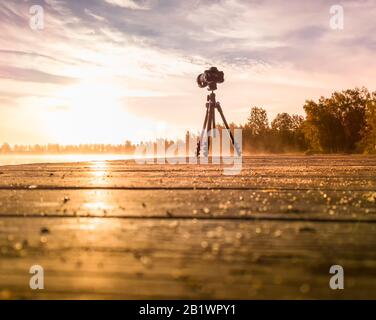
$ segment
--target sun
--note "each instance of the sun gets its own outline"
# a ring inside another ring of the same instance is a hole
[[[122,103],[122,89],[114,84],[86,80],[74,85],[66,87],[58,93],[54,102],[58,101],[63,106],[45,114],[47,115],[45,121],[48,127],[49,134],[56,142],[64,144],[93,143],[123,143],[126,138],[133,139],[134,137],[133,133],[136,129],[135,124],[136,118],[127,112]]]

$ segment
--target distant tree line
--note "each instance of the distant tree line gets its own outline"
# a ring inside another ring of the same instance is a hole
[[[376,92],[371,93],[365,88],[356,88],[333,93],[329,98],[322,97],[316,102],[308,99],[303,107],[306,113],[306,117],[284,113],[279,113],[270,124],[265,110],[258,107],[251,108],[250,115],[245,125],[240,126],[243,130],[243,150],[250,152],[297,152],[320,153],[376,153]]]
[[[133,154],[135,150],[136,146],[129,141],[127,141],[123,144],[114,145],[110,144],[90,144],[68,145],[53,144],[39,145],[40,144],[32,145],[17,145],[11,146],[7,143],[4,143],[0,148],[0,153],[6,154],[10,153],[19,154],[99,154],[103,153],[114,154]]]
[[[279,113],[270,124],[267,115],[266,110],[258,107],[252,107],[247,123],[241,127],[243,130],[243,150],[246,152],[270,152],[274,153],[293,152],[301,152],[307,150],[307,143],[302,128],[304,121],[304,117],[297,115],[290,115],[287,113]]]
[[[308,99],[303,106],[306,116],[284,113],[280,113],[269,123],[266,111],[260,107],[252,107],[246,123],[242,125],[230,124],[232,128],[241,128],[243,132],[243,152],[269,152],[273,153],[296,152],[317,153],[376,153],[376,92],[371,93],[365,88],[356,88],[333,93],[329,98],[322,97],[316,102]],[[26,146],[22,145],[16,145],[12,147],[6,143],[0,146],[0,153],[5,154],[11,153],[22,154],[27,153],[44,154],[64,154],[87,153],[97,154],[101,153],[122,154],[133,154],[137,146],[128,141],[123,144],[116,145],[104,144],[60,145],[56,144]],[[175,142],[166,141],[166,148]],[[140,144],[147,144],[147,141]]]

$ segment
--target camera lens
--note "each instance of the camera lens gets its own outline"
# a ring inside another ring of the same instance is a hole
[[[208,85],[205,79],[205,74],[200,74],[197,78],[197,83],[200,88],[204,88]]]

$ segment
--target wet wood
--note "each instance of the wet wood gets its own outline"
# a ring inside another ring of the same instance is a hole
[[[376,298],[376,158],[359,156],[260,156],[243,158],[243,172],[237,176],[223,176],[223,165],[201,165],[137,164],[132,161],[25,165],[0,167],[0,298],[199,298]],[[29,267],[35,264],[41,264],[45,270],[45,289],[37,292],[29,289]],[[329,285],[329,267],[336,263],[345,268],[345,290],[330,290]]]

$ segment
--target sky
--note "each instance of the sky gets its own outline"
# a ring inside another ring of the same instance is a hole
[[[376,0],[311,0],[248,0],[80,0],[6,0],[0,2],[0,141],[12,144],[58,143],[65,144],[94,143],[121,143],[128,139],[135,142],[161,137],[174,138],[183,137],[186,130],[197,132],[201,128],[204,116],[207,91],[197,87],[196,76],[213,65],[224,71],[225,80],[216,93],[229,122],[245,123],[252,106],[258,106],[266,109],[271,120],[279,111],[304,115],[303,105],[306,99],[317,99],[336,90],[365,86],[370,90],[376,90],[376,36]],[[343,10],[343,27],[333,27],[333,17],[338,11],[330,12],[332,5],[340,5]],[[44,11],[33,11],[36,5]]]

